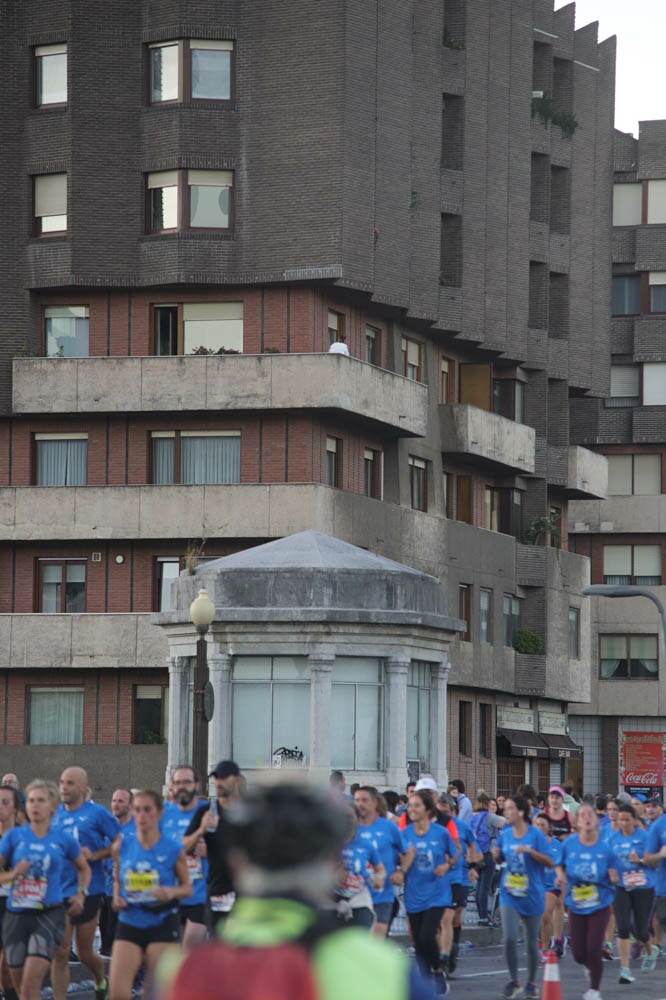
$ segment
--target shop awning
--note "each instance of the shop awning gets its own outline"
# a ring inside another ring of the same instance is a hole
[[[497,729],[497,757],[511,756],[516,757],[530,757],[549,758],[549,750],[540,734],[528,731],[523,731],[508,729]]]
[[[566,758],[581,757],[583,752],[581,747],[576,744],[567,734],[552,734],[540,733],[540,737],[547,745],[551,759],[561,759]]]

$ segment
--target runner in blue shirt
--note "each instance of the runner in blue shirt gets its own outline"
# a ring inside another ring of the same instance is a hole
[[[646,973],[654,971],[658,954],[657,950],[650,942],[650,919],[654,898],[655,872],[644,860],[647,838],[647,832],[638,825],[633,807],[626,803],[621,803],[618,808],[619,830],[610,837],[608,844],[614,856],[614,866],[618,874],[618,882],[613,902],[618,936],[618,951],[621,963],[619,983],[632,983],[636,980],[630,970],[630,937],[633,915],[633,936],[644,945],[646,953],[643,960],[641,972]]]
[[[562,844],[562,859],[557,868],[558,874],[557,885],[566,890],[565,903],[569,911],[569,925],[572,953],[576,962],[585,966],[590,972],[590,989],[584,994],[584,1000],[600,1000],[599,989],[603,971],[602,948],[605,932],[615,891],[612,883],[617,880],[614,856],[609,846],[599,835],[597,813],[592,805],[582,804],[577,811],[576,818],[578,833],[567,838]]]
[[[82,913],[67,915],[65,938],[53,961],[51,975],[55,1000],[66,1000],[69,983],[69,959],[72,937],[75,933],[78,958],[93,972],[97,1000],[106,1000],[108,989],[103,960],[94,950],[94,937],[104,893],[104,879],[103,860],[110,856],[112,847],[120,831],[119,823],[104,807],[88,800],[89,786],[86,771],[79,767],[70,767],[63,772],[60,779],[60,793],[61,803],[53,819],[53,826],[71,834],[78,842],[91,870],[90,889]],[[63,889],[66,900],[76,892],[76,873],[70,864],[63,871]]]
[[[184,850],[179,842],[162,834],[159,825],[162,814],[162,798],[156,791],[146,790],[135,793],[133,805],[136,836],[122,839],[114,878],[114,907],[120,912],[112,954],[110,978],[111,982],[111,1000],[124,1000],[131,996],[134,979],[145,958],[147,969],[147,992],[150,996],[150,981],[157,961],[166,948],[178,942],[180,934],[179,901],[190,897],[192,891]]]
[[[70,911],[75,915],[83,910],[90,880],[90,868],[76,840],[70,835],[52,827],[52,818],[58,802],[58,790],[52,782],[38,780],[30,783],[26,790],[26,809],[28,824],[10,829],[0,842],[0,868],[11,866],[12,883],[3,925],[3,941],[6,957],[17,992],[22,997],[39,996],[51,962],[65,935],[65,899],[62,877],[64,866],[74,865],[78,880],[76,888],[69,901]],[[0,881],[8,881],[5,873]]]
[[[445,828],[435,821],[436,809],[431,792],[421,790],[410,796],[408,810],[411,822],[402,833],[403,851],[401,858],[402,869],[405,873],[405,906],[408,917],[417,959],[424,972],[442,973],[439,958],[438,934],[442,913],[445,906],[450,906],[452,901],[450,882],[446,877],[451,870],[458,852],[452,839]]]
[[[101,954],[110,957],[117,924],[117,913],[113,908],[112,903],[113,899],[114,861],[113,856],[103,860],[104,874],[104,894],[99,923],[101,939]],[[132,812],[132,806],[133,796],[131,790],[126,788],[115,788],[111,800],[111,813],[118,822],[121,830],[120,838],[134,835],[135,827]]]
[[[524,925],[528,964],[527,981],[523,996],[529,1000],[535,1000],[539,995],[536,983],[539,961],[538,938],[542,915],[545,908],[545,893],[542,874],[543,867],[552,867],[548,843],[542,832],[530,824],[531,805],[528,800],[517,795],[506,799],[504,807],[505,824],[499,836],[499,846],[493,853],[496,861],[505,862],[500,889],[500,903],[504,936],[505,955],[511,978],[501,995],[504,1000],[512,1000],[521,990],[518,974],[517,945],[521,919]]]
[[[542,960],[546,961],[546,950],[553,950],[558,957],[562,957],[565,951],[564,924],[564,898],[561,890],[556,884],[556,878],[557,874],[555,868],[543,867],[542,872],[545,894],[545,908],[541,923],[540,936],[542,948]],[[538,814],[532,824],[543,833],[548,843],[548,851],[554,866],[560,863],[561,857],[561,842],[553,836],[552,824],[547,814],[543,812]]]
[[[160,826],[163,834],[171,837],[181,843],[192,820],[199,807],[207,804],[207,800],[200,798],[199,793],[200,784],[193,768],[187,765],[175,768],[170,781],[174,800],[165,804]],[[185,853],[192,887],[192,896],[180,906],[181,921],[184,927],[183,940],[183,947],[186,953],[206,939],[205,907],[206,903],[206,889],[208,874],[208,863],[205,853],[205,844],[201,841],[191,852]]]
[[[359,819],[356,836],[362,840],[371,840],[376,848],[386,873],[386,879],[382,889],[372,889],[371,893],[376,919],[372,933],[382,937],[386,936],[392,917],[396,900],[394,886],[394,874],[399,865],[399,856],[402,849],[402,840],[397,824],[381,816],[379,812],[379,792],[371,786],[361,786],[355,793],[354,799],[359,815]]]
[[[375,918],[371,893],[374,888],[383,889],[386,877],[386,872],[373,841],[359,838],[357,834],[357,816],[355,806],[350,805],[348,812],[349,818],[349,835],[340,852],[341,864],[335,894],[337,915],[344,923],[364,927],[371,928]]]
[[[467,902],[470,884],[470,863],[478,864],[484,859],[470,825],[457,816],[459,800],[446,793],[441,793],[437,803],[438,817],[452,837],[458,853],[450,873],[447,878],[451,888],[451,905],[444,908],[440,924],[440,933],[439,938],[441,967],[449,975],[453,974],[457,966],[462,919]],[[473,876],[476,880],[476,868]]]

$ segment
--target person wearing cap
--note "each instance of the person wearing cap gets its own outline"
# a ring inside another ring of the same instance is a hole
[[[552,825],[554,837],[561,841],[566,839],[573,832],[573,828],[570,815],[564,807],[564,791],[560,786],[554,785],[549,788],[548,799],[548,808],[544,811]]]
[[[410,796],[416,792],[425,791],[429,792],[436,802],[438,794],[438,787],[436,782],[432,777],[426,776],[419,779],[413,787]],[[408,808],[400,817],[398,826],[400,830],[404,830],[411,821]]]
[[[228,862],[228,810],[239,802],[242,777],[238,765],[233,760],[222,760],[208,776],[215,780],[216,798],[199,806],[192,817],[182,840],[186,853],[194,852],[202,839],[205,843],[208,865],[205,919],[208,931],[212,934],[220,922],[226,919],[235,902],[235,894]]]
[[[645,820],[647,829],[663,815],[663,809],[661,797],[657,795],[649,798],[645,805]]]

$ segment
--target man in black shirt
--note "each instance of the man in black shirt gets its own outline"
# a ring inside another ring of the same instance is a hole
[[[240,768],[233,760],[220,761],[209,777],[214,778],[217,798],[209,804],[202,804],[195,812],[183,838],[185,852],[191,852],[203,840],[207,852],[208,864],[206,923],[209,933],[214,934],[218,923],[227,917],[235,901],[235,894],[227,861],[228,849],[228,824],[224,812],[238,800],[241,782]]]

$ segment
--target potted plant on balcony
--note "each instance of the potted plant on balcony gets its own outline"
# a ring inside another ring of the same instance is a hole
[[[516,652],[530,655],[543,653],[545,649],[544,641],[541,636],[528,630],[520,627],[515,633],[513,646]]]

